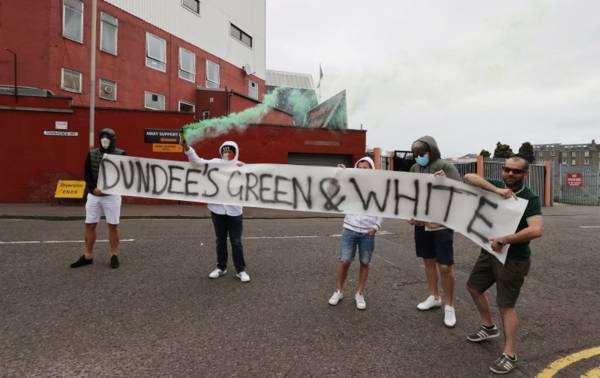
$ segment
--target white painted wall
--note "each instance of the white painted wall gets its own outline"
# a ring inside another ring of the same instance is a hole
[[[245,64],[250,64],[251,68],[255,75],[264,80],[266,76],[266,54],[265,50],[266,32],[266,0],[200,0],[200,17],[181,6],[181,0],[104,0],[109,3],[188,42],[241,68]],[[231,22],[253,37],[253,45],[251,49],[229,35]]]

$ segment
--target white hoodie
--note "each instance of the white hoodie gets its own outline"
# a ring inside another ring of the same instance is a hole
[[[367,215],[359,215],[349,214],[345,216],[344,221],[343,228],[360,233],[366,234],[369,230],[373,228],[379,231],[381,227],[383,219],[382,217]],[[374,169],[374,164],[373,160],[369,157],[363,157],[356,162],[355,167],[356,169],[361,161],[365,161],[369,163],[371,169]]]
[[[226,141],[219,147],[219,156],[221,153],[221,151],[224,146],[232,146],[235,150],[235,156],[233,160],[227,161],[220,158],[215,158],[208,160],[199,157],[194,149],[190,146],[188,151],[185,152],[186,156],[187,156],[189,161],[194,164],[203,164],[209,162],[214,162],[218,161],[233,164],[237,164],[238,162],[239,150],[238,146],[235,142],[231,141]],[[234,216],[238,216],[243,214],[243,207],[241,206],[220,204],[208,204],[207,206],[210,211],[216,214],[223,215]]]

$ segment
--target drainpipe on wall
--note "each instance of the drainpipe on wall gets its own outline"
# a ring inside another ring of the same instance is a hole
[[[227,99],[227,106],[226,115],[229,115],[231,112],[231,98],[232,94],[230,90],[226,87]]]

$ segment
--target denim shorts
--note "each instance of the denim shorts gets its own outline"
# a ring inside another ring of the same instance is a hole
[[[363,264],[368,265],[372,257],[375,245],[375,236],[357,232],[344,228],[341,237],[341,243],[340,252],[338,256],[339,260],[345,262],[349,262],[353,261],[356,254],[356,250],[358,249],[360,262]]]

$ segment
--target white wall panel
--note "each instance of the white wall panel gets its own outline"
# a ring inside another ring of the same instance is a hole
[[[181,0],[104,0],[109,3],[212,54],[241,68],[245,64],[250,64],[255,75],[264,80],[266,76],[266,52],[265,47],[266,35],[266,0],[202,0],[200,4],[200,16],[194,14],[181,5]],[[231,22],[253,37],[253,47],[250,48],[230,36],[230,24]]]

